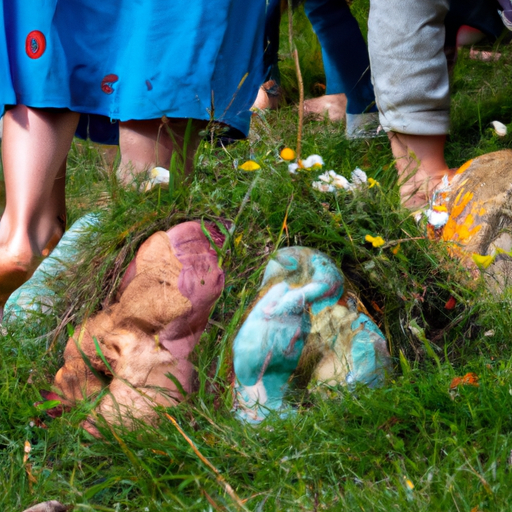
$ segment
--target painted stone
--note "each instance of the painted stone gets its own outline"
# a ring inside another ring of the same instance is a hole
[[[448,213],[445,224],[430,230],[432,236],[450,243],[450,251],[469,267],[478,267],[487,269],[486,274],[490,281],[501,288],[512,282],[512,150],[504,150],[484,155],[469,161],[461,166],[449,183],[445,183],[434,196],[431,210]]]
[[[285,396],[292,382],[312,385],[325,384],[331,386],[342,384],[353,386],[359,382],[373,387],[382,385],[391,365],[385,338],[370,318],[358,309],[355,298],[344,292],[344,277],[333,262],[323,252],[303,247],[280,249],[266,267],[260,291],[245,317],[233,343],[236,415],[241,419],[255,423],[261,422],[272,410],[287,415]]]
[[[120,422],[131,427],[131,418],[141,418],[150,423],[156,416],[153,409],[156,405],[173,406],[183,399],[183,395],[195,389],[195,369],[189,358],[207,324],[210,312],[223,290],[224,274],[218,263],[217,255],[203,231],[199,222],[192,221],[180,224],[165,232],[157,232],[145,241],[128,267],[120,285],[116,302],[110,307],[84,322],[69,340],[64,353],[64,365],[56,375],[54,385],[64,407],[72,406],[76,401],[95,396],[107,386],[108,390],[95,410],[111,422]],[[222,245],[224,237],[215,225],[207,224],[206,228],[215,244]],[[92,420],[83,426],[92,433],[98,435]]]
[[[53,500],[37,504],[25,510],[24,512],[66,512],[72,509],[72,506],[68,506],[64,505],[57,501]]]

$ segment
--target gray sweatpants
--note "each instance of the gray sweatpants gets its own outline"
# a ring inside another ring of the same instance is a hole
[[[375,95],[380,115],[380,123],[385,130],[414,135],[435,135],[446,134],[449,129],[449,81],[446,57],[443,50],[445,38],[444,20],[449,6],[449,0],[371,0],[370,5],[368,44]]]

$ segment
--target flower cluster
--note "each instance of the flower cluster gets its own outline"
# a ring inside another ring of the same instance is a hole
[[[375,186],[380,186],[378,182],[375,179],[367,177],[366,173],[358,167],[351,174],[351,181],[331,170],[324,173],[318,177],[320,181],[313,182],[312,184],[313,188],[323,192],[333,192],[339,189],[343,189],[348,191],[352,191],[359,188],[365,184],[368,184],[368,188],[371,188]]]

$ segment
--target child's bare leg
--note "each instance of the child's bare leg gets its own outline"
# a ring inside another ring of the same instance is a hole
[[[3,148],[2,156],[6,189],[6,207],[0,223],[0,307],[4,304],[10,294],[28,279],[39,263],[43,250],[54,236],[62,230],[62,221],[58,221],[65,213],[64,183],[66,158],[78,121],[78,114],[70,112],[48,112],[19,105],[6,113],[4,119]]]
[[[120,122],[120,143],[121,161],[117,172],[119,180],[126,185],[131,184],[135,177],[150,170],[157,165],[165,168],[169,168],[173,152],[178,151],[179,158],[177,163],[184,166],[185,175],[189,175],[192,171],[194,155],[201,139],[198,132],[205,127],[206,122],[191,119],[192,124],[189,139],[185,141],[186,132],[189,121],[188,119],[165,119],[141,120],[124,122]],[[186,142],[186,155],[183,155],[183,149]]]
[[[54,209],[54,213],[47,212],[51,219],[53,215],[54,223],[54,229],[51,237],[43,250],[42,255],[46,257],[55,247],[62,237],[66,229],[66,199],[65,195],[66,173],[66,161],[65,159],[59,170],[55,179],[50,198],[48,207]]]
[[[402,203],[409,208],[416,208],[427,204],[434,190],[440,183],[444,175],[452,176],[453,172],[449,169],[444,156],[445,135],[411,135],[394,132],[388,132],[393,154],[396,160],[396,167],[399,175]]]

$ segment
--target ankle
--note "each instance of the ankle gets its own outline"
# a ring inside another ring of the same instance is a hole
[[[42,256],[33,252],[31,249],[27,250],[23,250],[22,248],[2,245],[0,248],[0,310],[2,309],[10,295],[30,278],[38,266],[41,261]]]

